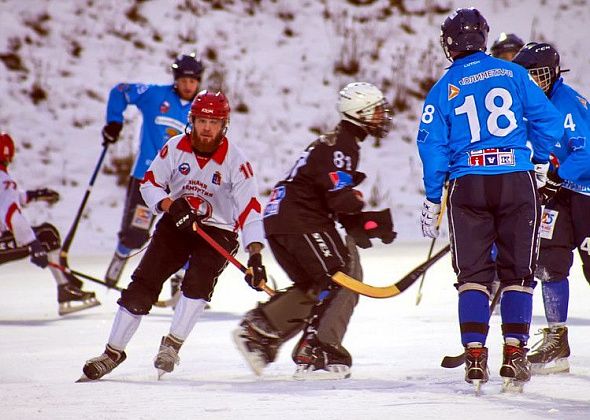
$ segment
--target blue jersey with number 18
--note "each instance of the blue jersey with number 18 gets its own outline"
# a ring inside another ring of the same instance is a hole
[[[446,73],[431,89],[424,104],[417,140],[418,147],[424,168],[424,181],[427,199],[439,203],[446,176],[452,179],[469,174],[489,175],[532,170],[531,151],[526,145],[529,139],[535,152],[535,163],[547,162],[550,150],[563,133],[562,117],[543,92],[532,80],[524,68],[516,64],[491,57],[480,52],[455,60]],[[528,140],[525,119],[529,122]]]

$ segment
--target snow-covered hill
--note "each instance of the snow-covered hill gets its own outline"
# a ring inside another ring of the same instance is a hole
[[[441,76],[446,63],[438,43],[440,24],[452,8],[474,5],[464,1],[324,0],[320,1],[156,0],[152,1],[110,0],[0,0],[0,129],[10,132],[18,143],[13,175],[26,187],[50,186],[60,191],[64,199],[51,209],[38,204],[28,215],[34,222],[50,219],[65,233],[71,224],[101,150],[101,133],[108,91],[117,81],[167,83],[172,79],[168,68],[177,52],[198,51],[206,64],[204,87],[225,89],[234,109],[229,137],[247,149],[260,176],[261,192],[266,194],[317,132],[331,128],[338,120],[335,105],[338,90],[349,81],[364,80],[380,86],[395,105],[394,130],[379,146],[371,140],[363,147],[361,169],[370,175],[362,189],[375,208],[392,207],[401,239],[419,238],[417,212],[422,202],[421,170],[413,140],[424,93],[432,81]],[[590,60],[586,47],[590,34],[590,5],[585,0],[555,1],[487,1],[476,4],[488,19],[491,28],[490,42],[502,31],[514,32],[526,39],[553,41],[561,52],[564,66],[573,69],[566,77],[573,86],[589,95],[587,72]],[[115,176],[99,175],[72,250],[109,249],[115,244],[124,193]],[[105,169],[112,169],[112,158],[122,158],[133,153],[140,121],[137,111],[129,109],[122,140],[110,150]]]

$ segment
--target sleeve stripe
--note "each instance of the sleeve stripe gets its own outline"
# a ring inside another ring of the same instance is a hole
[[[242,229],[245,222],[249,215],[251,211],[255,211],[260,214],[261,212],[261,205],[255,197],[252,197],[249,202],[244,211],[239,216],[235,226],[233,230]]]
[[[17,204],[13,202],[8,209],[5,219],[5,224],[11,232],[13,230],[12,227],[12,217],[15,212],[20,212],[20,210]]]

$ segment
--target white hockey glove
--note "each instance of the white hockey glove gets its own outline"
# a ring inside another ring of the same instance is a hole
[[[421,217],[422,232],[424,237],[437,238],[439,234],[438,225],[437,221],[441,210],[441,205],[432,202],[427,199],[424,199]]]
[[[537,189],[544,187],[547,182],[547,173],[549,169],[550,164],[548,161],[547,163],[539,164],[535,164],[534,168],[537,187]]]

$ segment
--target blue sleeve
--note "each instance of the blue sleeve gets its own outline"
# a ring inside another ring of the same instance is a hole
[[[535,84],[526,72],[523,78],[523,89],[524,117],[528,120],[529,138],[533,146],[534,155],[533,158],[533,163],[546,163],[549,159],[549,154],[562,136],[563,132],[562,118],[561,114],[553,105],[549,100],[541,88]]]
[[[141,105],[150,95],[150,89],[153,85],[139,84],[132,84],[120,83],[110,90],[107,106],[106,117],[106,122],[123,122],[123,113],[129,104],[137,105],[141,110]]]
[[[449,128],[443,113],[436,99],[438,96],[436,92],[436,84],[425,101],[417,138],[417,143],[419,154],[423,164],[424,183],[426,198],[432,202],[437,203],[441,202],[442,191],[449,169],[450,156],[449,141]]]

